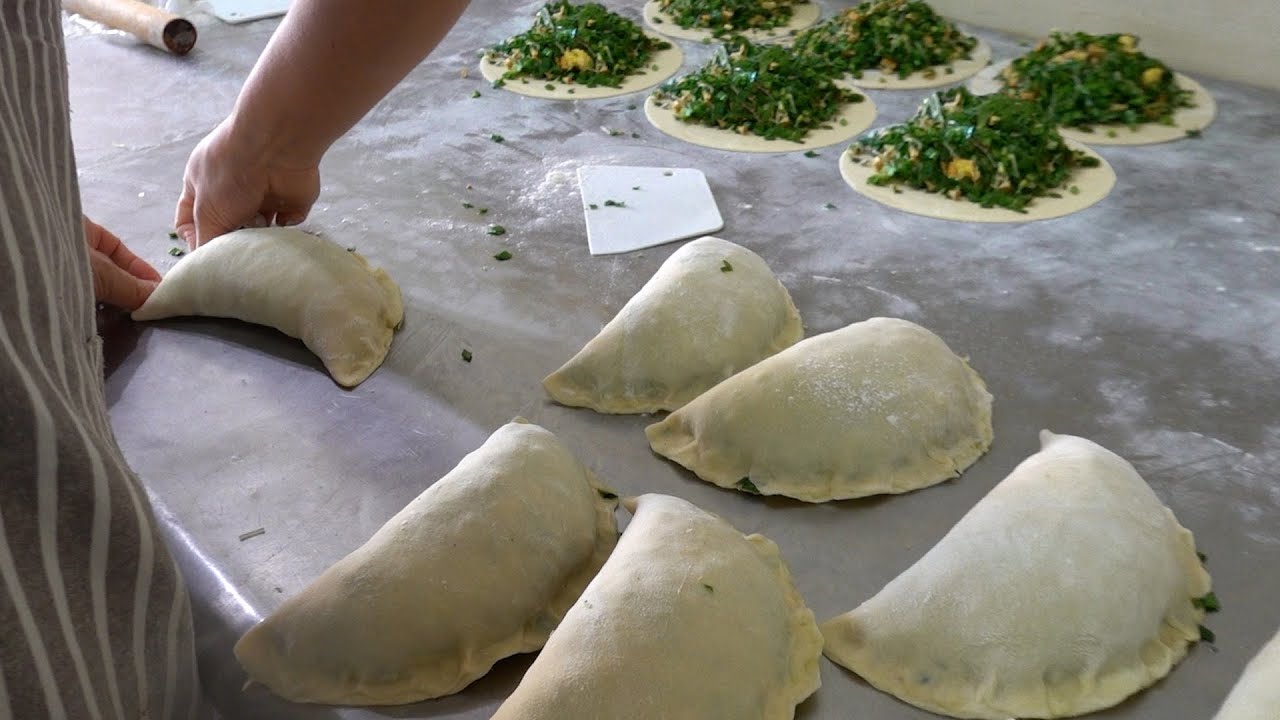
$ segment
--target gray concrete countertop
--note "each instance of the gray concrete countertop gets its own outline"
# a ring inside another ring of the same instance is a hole
[[[1098,717],[1131,720],[1210,718],[1245,664],[1280,625],[1279,419],[1280,225],[1280,94],[1201,78],[1219,102],[1219,118],[1200,139],[1142,148],[1099,147],[1120,178],[1113,194],[1092,209],[1059,220],[999,226],[933,221],[884,208],[851,193],[836,171],[840,147],[764,158],[686,146],[651,129],[639,108],[645,94],[601,101],[547,102],[490,89],[475,72],[477,50],[527,27],[535,2],[516,5],[475,4],[440,48],[330,153],[323,166],[324,192],[306,227],[358,249],[402,284],[408,317],[384,367],[352,392],[338,388],[301,344],[270,330],[228,321],[174,321],[143,327],[118,319],[107,322],[108,397],[119,440],[152,496],[195,593],[205,685],[224,716],[234,718],[487,718],[517,682],[532,656],[513,658],[457,696],[403,708],[352,710],[289,705],[244,682],[229,649],[239,633],[354,547],[504,422],[520,414],[556,432],[606,482],[626,493],[663,492],[683,497],[777,541],[819,621],[858,605],[924,553],[988,490],[1036,448],[1039,428],[1087,436],[1131,460],[1206,551],[1223,612],[1209,619],[1218,644],[1197,646],[1165,681]],[[651,418],[603,416],[550,404],[539,381],[582,346],[651,275],[676,246],[598,259],[588,255],[574,171],[586,163],[688,166],[705,170],[728,225],[720,235],[761,253],[792,292],[811,335],[880,314],[908,318],[937,332],[986,379],[995,398],[995,447],[960,479],[906,496],[819,505],[756,498],[710,486],[650,453],[641,430]],[[174,59],[114,35],[75,32],[69,42],[74,127],[85,209],[163,270],[173,264],[168,234],[186,156],[227,110],[275,22],[236,27],[206,22],[193,55]],[[824,659],[821,690],[798,710],[803,719],[922,720],[931,716],[881,693]],[[925,91],[873,92],[881,125],[907,118]],[[1019,53],[1015,39],[983,32],[999,59]],[[711,48],[685,43],[687,70],[706,60]],[[501,238],[484,233],[490,221],[509,229]],[[462,206],[463,201],[492,208],[485,218]],[[500,265],[490,257],[503,248],[515,256]]]

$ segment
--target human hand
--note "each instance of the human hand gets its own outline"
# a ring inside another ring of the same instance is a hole
[[[83,227],[89,253],[95,296],[98,301],[132,311],[141,306],[154,290],[161,279],[160,274],[149,264],[132,253],[117,236],[86,217],[82,217]]]
[[[317,158],[313,161],[286,157],[264,146],[265,142],[240,127],[230,117],[199,143],[189,158],[184,175],[184,188],[176,209],[175,229],[192,249],[221,235],[245,226],[294,225],[304,220],[319,194],[320,184]]]

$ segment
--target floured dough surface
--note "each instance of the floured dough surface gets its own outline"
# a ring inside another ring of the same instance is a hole
[[[1280,715],[1280,633],[1278,633],[1251,661],[1225,701],[1214,720],[1276,720]]]
[[[811,337],[729,378],[645,431],[653,450],[696,473],[701,479],[723,487],[818,502],[919,489],[958,475],[988,449],[992,440],[991,397],[978,375],[936,335],[914,323],[894,318],[875,318]]]
[[[818,689],[822,640],[811,614],[796,590],[776,544],[758,534],[745,537],[725,521],[675,497],[646,494],[634,501],[634,514],[613,555],[567,615],[513,693],[492,717],[496,720],[792,720],[796,705]]]
[[[800,317],[788,292],[758,255],[736,244],[706,236],[683,245],[600,332],[566,364],[544,380],[543,385],[555,400],[565,405],[587,407],[603,413],[645,413],[674,410],[731,375],[799,341],[804,336]]]
[[[894,90],[937,88],[959,82],[977,74],[990,63],[992,52],[990,45],[979,38],[977,44],[971,51],[969,58],[959,59],[945,65],[935,67],[930,70],[917,71],[901,79],[896,73],[884,73],[877,69],[862,70],[861,77],[854,77],[850,74],[845,75],[843,82],[860,88]]]
[[[807,134],[802,142],[777,139],[769,140],[755,134],[742,134],[737,131],[678,120],[673,111],[650,95],[644,106],[645,115],[653,126],[669,136],[700,146],[729,151],[760,153],[777,153],[803,151],[847,142],[868,128],[875,119],[876,107],[869,97],[858,103],[848,103],[838,115]]]
[[[1042,450],[1022,463],[973,508],[925,556],[856,609],[823,624],[827,656],[879,688],[925,710],[957,718],[1055,718],[1079,715],[1110,707],[1165,676],[1199,637],[1198,625],[1204,614],[1191,601],[1210,592],[1210,579],[1197,557],[1194,540],[1127,461],[1086,439],[1042,432]]]
[[[843,152],[840,159],[840,171],[847,184],[857,193],[889,207],[928,217],[966,222],[1001,223],[1026,222],[1060,217],[1084,210],[1105,198],[1115,186],[1116,176],[1110,164],[1093,150],[1073,140],[1066,140],[1067,146],[1099,160],[1099,166],[1077,168],[1064,185],[1054,191],[1061,197],[1043,196],[1035,199],[1020,212],[1001,207],[985,208],[966,199],[954,200],[941,193],[932,193],[902,184],[882,186],[869,184],[868,180],[875,172],[869,163],[874,155],[870,153],[855,157],[850,151]],[[1074,193],[1069,189],[1074,186],[1080,192]]]
[[[287,699],[299,702],[362,705],[401,704],[454,693],[484,675],[498,659],[540,648],[606,559],[616,542],[615,496],[602,487],[551,432],[518,419],[502,428],[385,524],[368,542],[341,560],[243,636],[234,651],[251,678]]]
[[[604,86],[590,87],[583,85],[544,80],[536,78],[514,78],[503,81],[502,89],[526,96],[546,99],[569,100],[599,99],[626,95],[655,86],[673,76],[682,65],[684,57],[679,45],[673,44],[670,48],[655,51],[643,69],[627,77],[618,88]],[[507,70],[501,64],[482,57],[480,61],[480,72],[485,79],[491,82],[499,81]]]
[[[144,305],[132,314],[133,320],[142,321],[181,316],[205,316],[231,318],[271,327],[300,340],[323,362],[332,377],[343,386],[354,386],[366,379],[386,358],[394,332],[404,319],[400,289],[384,270],[372,268],[363,257],[331,241],[293,228],[243,229],[223,235],[187,254],[165,277]]]
[[[1198,132],[1209,126],[1216,116],[1217,108],[1215,99],[1199,82],[1181,73],[1174,73],[1176,82],[1183,89],[1191,91],[1193,107],[1178,108],[1173,115],[1174,124],[1146,123],[1130,128],[1124,125],[1095,124],[1091,132],[1071,127],[1059,127],[1059,132],[1067,139],[1090,145],[1142,145],[1163,143],[1187,138],[1187,132]],[[984,69],[968,82],[969,89],[976,94],[988,94],[999,92],[1002,86],[999,74],[1011,63],[1012,59],[999,62]]]
[[[718,38],[708,29],[696,28],[683,28],[670,16],[663,11],[659,0],[648,0],[644,5],[642,11],[644,22],[650,29],[669,37],[683,40],[719,42]],[[734,33],[742,36],[755,43],[784,39],[815,24],[821,15],[821,8],[814,2],[793,5],[791,20],[785,25],[765,30],[747,30]]]

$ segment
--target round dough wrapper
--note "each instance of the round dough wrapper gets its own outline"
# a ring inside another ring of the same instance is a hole
[[[1026,212],[1022,213],[1000,207],[985,208],[966,199],[954,200],[941,193],[931,193],[911,187],[898,186],[899,193],[894,191],[894,186],[879,186],[868,184],[867,179],[875,172],[870,166],[862,164],[848,151],[842,153],[840,160],[841,175],[857,193],[890,207],[926,217],[967,222],[1014,223],[1057,218],[1085,209],[1100,201],[1110,193],[1116,181],[1115,173],[1109,163],[1090,148],[1071,140],[1066,140],[1067,146],[1098,159],[1101,163],[1097,167],[1079,168],[1068,180],[1065,186],[1055,190],[1061,197],[1040,197],[1025,208]],[[1074,185],[1079,189],[1078,193],[1070,193],[1069,188]]]
[[[823,123],[831,127],[812,129],[801,143],[781,139],[769,140],[754,134],[743,135],[733,131],[678,120],[670,109],[662,106],[651,94],[644,106],[645,115],[653,126],[671,137],[704,147],[739,152],[766,153],[781,153],[807,150],[847,142],[868,128],[875,119],[876,108],[869,96],[859,103],[849,103],[839,115]]]
[[[861,77],[854,77],[850,74],[845,75],[842,82],[859,88],[892,90],[923,89],[941,87],[962,81],[975,75],[990,63],[992,52],[991,46],[980,38],[969,59],[961,59],[933,68],[936,74],[930,78],[925,76],[926,71],[918,71],[900,79],[895,73],[884,73],[878,70],[863,70]],[[947,73],[948,67],[953,72]]]
[[[749,30],[736,33],[755,43],[780,40],[789,38],[793,32],[803,30],[815,24],[821,15],[821,10],[816,3],[811,0],[808,3],[793,6],[792,19],[785,25],[765,30]],[[710,40],[718,43],[718,38],[709,30],[698,28],[682,28],[673,18],[662,11],[660,1],[650,0],[643,7],[642,12],[645,23],[650,29],[672,38],[695,41]]]
[[[1180,87],[1191,91],[1193,107],[1177,109],[1173,115],[1174,124],[1144,123],[1132,129],[1124,125],[1094,125],[1091,132],[1071,127],[1060,127],[1059,131],[1065,138],[1092,145],[1108,145],[1131,146],[1163,143],[1186,138],[1189,131],[1200,131],[1209,126],[1216,116],[1217,106],[1213,96],[1197,81],[1181,73],[1175,73],[1175,79]],[[991,94],[999,91],[1002,86],[999,75],[1013,60],[1004,60],[982,70],[966,84],[974,94]],[[1116,135],[1111,138],[1109,131]]]
[[[656,51],[644,68],[626,77],[619,87],[599,86],[595,87],[531,78],[517,78],[506,80],[501,88],[521,95],[543,99],[566,100],[600,99],[621,96],[656,86],[674,75],[683,63],[683,52],[677,44],[667,49]],[[506,70],[501,64],[492,62],[483,56],[480,61],[480,71],[483,77],[492,83],[501,79]]]

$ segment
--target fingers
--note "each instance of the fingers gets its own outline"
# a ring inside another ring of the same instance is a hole
[[[86,239],[91,249],[97,251],[119,269],[132,276],[142,280],[158,282],[162,277],[149,263],[137,256],[113,233],[85,218]]]
[[[96,298],[101,302],[131,311],[141,306],[154,290],[158,283],[158,275],[156,280],[139,278],[117,265],[111,257],[96,249],[90,249],[90,261]]]
[[[197,245],[197,236],[194,217],[194,211],[195,195],[190,182],[184,182],[184,187],[175,211],[174,229],[187,245],[189,249],[194,249]]]

